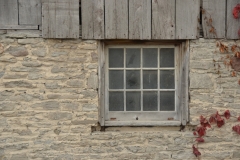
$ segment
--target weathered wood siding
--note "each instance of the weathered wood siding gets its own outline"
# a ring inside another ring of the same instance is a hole
[[[151,0],[129,0],[129,39],[151,39]]]
[[[0,0],[0,28],[1,26],[5,26],[12,25],[10,26],[17,25],[18,25],[18,0]]]
[[[232,11],[234,7],[238,4],[240,4],[240,0],[227,0],[227,20],[226,29],[227,31],[226,35],[227,39],[239,39],[238,31],[240,28],[240,19],[235,19],[233,16]]]
[[[199,24],[200,6],[200,0],[176,0],[176,39],[195,39],[199,37]]]
[[[202,20],[204,36],[206,38],[225,38],[225,22],[226,18],[225,14],[226,8],[226,0],[203,0],[203,1]]]
[[[41,14],[41,0],[18,0],[19,2],[19,24],[22,25],[40,25],[42,23]]]
[[[67,1],[59,0],[43,0],[42,15],[42,27],[43,37],[46,38],[79,38],[79,1],[77,0],[71,0]]]
[[[175,39],[175,6],[175,0],[152,0],[152,39]]]
[[[128,25],[128,1],[126,0],[105,0],[105,38],[108,39],[128,39],[128,30],[129,32]]]
[[[104,39],[104,0],[83,0],[81,1],[82,9],[82,37],[85,39]]]

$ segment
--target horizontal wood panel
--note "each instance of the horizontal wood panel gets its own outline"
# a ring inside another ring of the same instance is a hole
[[[203,25],[204,38],[225,38],[225,31],[226,9],[226,0],[203,0],[202,23]]]
[[[36,24],[35,26],[33,25],[27,26],[29,25],[0,25],[0,29],[16,29],[31,30],[37,30],[38,28],[38,27]]]

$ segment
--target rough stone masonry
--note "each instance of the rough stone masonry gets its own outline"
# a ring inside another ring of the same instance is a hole
[[[231,77],[231,68],[225,66],[221,57],[226,55],[219,52],[216,47],[216,41],[201,39],[191,41],[190,46],[190,100],[189,104],[190,112],[190,124],[181,132],[179,127],[114,127],[108,128],[103,132],[99,131],[98,126],[98,78],[97,74],[98,66],[98,60],[97,41],[83,40],[63,40],[43,39],[35,34],[14,32],[8,33],[4,32],[0,37],[0,160],[25,160],[29,159],[40,160],[75,160],[102,159],[107,160],[120,159],[152,159],[156,160],[171,159],[191,160],[196,159],[192,152],[192,145],[195,139],[192,133],[192,129],[198,122],[200,115],[208,115],[218,110],[222,111],[229,109],[234,116],[240,114],[240,87],[237,83],[239,77]],[[236,123],[230,119],[223,128],[217,128],[209,129],[204,144],[199,145],[202,155],[202,159],[217,160],[240,159],[240,136],[231,131],[231,126]],[[223,41],[227,45],[231,45],[235,41]]]

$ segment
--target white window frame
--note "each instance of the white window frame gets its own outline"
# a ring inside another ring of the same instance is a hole
[[[189,66],[189,41],[174,41],[170,42],[144,41],[134,41],[138,43],[136,43],[129,41],[107,41],[98,43],[99,63],[99,121],[102,126],[176,126],[185,125],[188,121],[188,78]],[[113,48],[151,48],[155,47],[160,48],[175,48],[175,111],[168,111],[154,112],[150,111],[146,112],[131,111],[131,112],[108,111],[108,80],[107,76],[108,68],[108,47]]]

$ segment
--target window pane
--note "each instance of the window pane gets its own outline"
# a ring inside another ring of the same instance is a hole
[[[144,72],[143,70],[143,89],[157,89],[158,86],[157,85],[158,80],[157,75],[157,70],[152,70],[154,71],[149,70],[145,70]]]
[[[175,111],[175,92],[173,91],[163,91],[161,92],[160,93],[160,110],[163,111]]]
[[[129,68],[139,68],[140,66],[140,49],[133,48],[130,48],[126,49],[126,67]]]
[[[129,111],[140,111],[141,109],[141,100],[140,102],[141,98],[141,93],[139,92],[126,92],[126,110]]]
[[[143,92],[143,111],[157,111],[158,109],[157,92]]]
[[[175,73],[174,75],[175,70],[160,70],[160,88],[163,89],[175,89]]]
[[[110,48],[109,51],[109,67],[112,68],[119,68],[123,67],[124,51],[124,49],[122,48]]]
[[[123,89],[123,71],[115,70],[110,70],[109,73],[109,89]]]
[[[158,63],[157,60],[158,53],[158,49],[156,48],[144,48],[143,51],[143,67],[148,68],[156,68]]]
[[[109,92],[109,111],[124,111],[124,99],[123,92]]]
[[[126,71],[126,88],[129,89],[140,89],[140,71],[129,70],[131,71]]]
[[[174,67],[174,48],[161,48],[160,51],[160,67]]]

